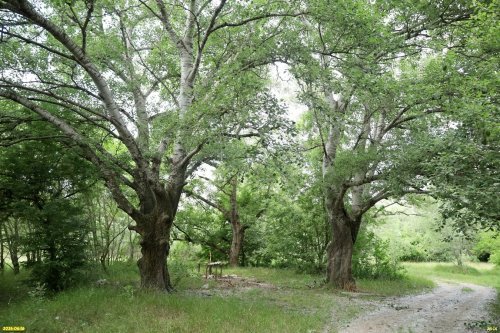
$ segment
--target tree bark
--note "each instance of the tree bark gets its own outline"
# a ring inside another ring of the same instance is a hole
[[[13,268],[13,272],[15,275],[19,274],[20,270],[19,259],[17,251],[17,247],[11,251],[10,254],[12,264]]]
[[[176,215],[181,194],[184,186],[186,167],[185,159],[186,155],[181,146],[176,144],[174,151],[174,157],[172,163],[172,168],[166,184],[162,184],[159,179],[150,179],[146,181],[142,188],[142,193],[140,205],[140,214],[133,217],[137,225],[135,226],[129,226],[129,230],[134,230],[140,234],[141,238],[140,244],[142,257],[137,261],[141,278],[141,287],[145,289],[151,289],[171,291],[173,290],[167,267],[167,258],[169,253],[170,243],[170,233]]]
[[[230,266],[235,267],[239,265],[239,257],[243,247],[244,235],[246,227],[240,223],[240,218],[238,210],[237,195],[238,178],[236,174],[231,180],[230,208],[230,211],[225,214],[229,216],[227,216],[231,224],[232,230],[232,241],[230,251],[229,260]]]
[[[347,214],[343,208],[328,207],[328,215],[332,233],[332,240],[328,247],[327,283],[337,288],[348,290],[356,290],[355,280],[352,273],[352,260],[353,250],[359,229],[360,221],[353,221]]]
[[[141,288],[148,289],[164,290],[169,291],[173,290],[167,268],[167,259],[169,252],[170,231],[173,220],[169,215],[165,206],[166,201],[162,201],[161,205],[157,205],[151,213],[144,216],[140,219],[136,219],[137,226],[130,226],[129,229],[137,231],[141,236],[140,246],[142,255],[137,262],[141,278]]]
[[[131,81],[135,84],[128,85],[134,97],[136,131],[129,129],[133,122],[128,121],[107,79],[106,70],[100,71],[101,64],[96,65],[86,51],[84,42],[81,47],[63,28],[48,19],[28,1],[1,1],[0,7],[23,17],[44,30],[59,42],[65,51],[53,51],[56,55],[74,61],[92,81],[97,94],[86,92],[91,97],[101,99],[104,110],[91,110],[91,114],[110,123],[115,128],[108,132],[125,146],[133,163],[133,167],[119,161],[103,147],[91,144],[85,135],[63,119],[56,116],[36,103],[34,98],[29,98],[11,89],[0,89],[0,95],[27,107],[58,128],[79,145],[85,158],[97,166],[119,208],[128,214],[137,223],[129,228],[141,234],[141,246],[142,258],[138,261],[141,277],[141,284],[143,288],[165,289],[170,290],[171,286],[166,263],[169,251],[170,230],[173,223],[186,177],[186,169],[192,157],[200,151],[203,141],[190,151],[186,152],[190,145],[183,141],[187,134],[192,130],[179,125],[172,141],[170,132],[165,136],[153,153],[150,140],[147,93],[143,93],[141,89],[143,76],[136,72],[128,54],[126,56],[128,66],[125,75],[119,75],[125,81]],[[210,26],[203,36],[198,35],[195,30],[197,23],[198,1],[191,1],[190,9],[187,11],[185,28],[182,34],[176,32],[177,25],[172,24],[169,11],[163,0],[157,0],[158,14],[168,36],[179,52],[180,71],[179,96],[175,101],[178,106],[178,115],[180,125],[189,113],[194,97],[194,84],[196,80],[204,47],[225,1],[221,2],[212,16]],[[165,156],[169,151],[168,162],[168,179],[165,183],[160,177],[160,170]],[[139,202],[139,209],[130,199],[122,187],[127,187],[133,190]],[[122,32],[125,51],[130,51],[127,32],[124,28]],[[202,38],[201,45],[197,43],[196,51],[192,50],[195,37]],[[110,259],[109,246],[102,262]],[[77,110],[81,109],[90,112],[84,105],[77,105]],[[41,90],[42,95],[48,95]]]
[[[148,289],[154,289],[171,291],[173,289],[167,267],[167,259],[169,252],[169,244],[168,240],[170,231],[164,223],[155,223],[151,229],[141,242],[141,249],[142,257],[137,261],[141,277],[141,288]],[[166,237],[157,237],[157,235],[163,235]]]
[[[329,126],[326,141],[321,132],[321,125],[317,118],[316,121],[321,135],[323,147],[323,155],[322,172],[325,183],[324,202],[328,220],[332,234],[332,238],[328,246],[327,252],[328,256],[327,275],[326,279],[328,284],[336,288],[346,289],[350,290],[355,288],[355,281],[352,274],[352,259],[353,247],[355,239],[351,233],[350,220],[344,207],[345,188],[342,187],[338,180],[333,179],[336,171],[334,166],[343,131],[343,126],[342,116],[345,112],[347,105],[342,99],[334,100],[332,92],[325,88],[324,95],[333,113],[338,116],[336,123]]]
[[[232,223],[232,240],[229,259],[230,266],[234,267],[239,266],[239,257],[242,251],[245,230],[246,230],[245,226],[241,225],[238,221],[237,223]]]

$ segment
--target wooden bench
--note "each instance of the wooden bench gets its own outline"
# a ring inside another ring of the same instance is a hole
[[[209,274],[210,275],[214,275],[215,279],[223,277],[222,276],[222,268],[224,264],[224,262],[218,261],[216,262],[209,262],[205,264],[205,279],[208,279]],[[200,272],[201,268],[201,263],[199,263],[198,268],[198,272]]]

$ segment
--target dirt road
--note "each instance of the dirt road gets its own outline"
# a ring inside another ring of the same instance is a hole
[[[344,327],[340,332],[347,333],[356,333],[411,332],[415,333],[426,332],[472,332],[471,324],[482,320],[487,321],[487,304],[495,299],[496,291],[491,288],[465,283],[451,283],[439,282],[438,287],[431,292],[423,294],[398,298],[389,298],[380,303],[376,311],[363,315]]]

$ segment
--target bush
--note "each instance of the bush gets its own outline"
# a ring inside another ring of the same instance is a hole
[[[500,265],[500,232],[493,232],[483,232],[479,234],[477,243],[473,249],[473,254],[481,261],[488,261]]]
[[[87,232],[86,223],[78,214],[79,209],[66,204],[53,207],[47,207],[39,222],[32,233],[28,235],[27,244],[32,248],[40,250],[42,254],[41,261],[33,263],[30,279],[33,285],[43,284],[48,290],[56,292],[70,287],[80,282],[84,277],[83,271],[86,261],[85,250],[87,245],[85,238]],[[60,208],[60,212],[56,214],[50,211],[49,208]]]
[[[490,262],[496,264],[498,266],[500,266],[500,251],[495,252],[493,255],[490,256]]]
[[[354,250],[352,267],[353,265],[353,275],[358,278],[381,279],[388,279],[390,280],[403,278],[404,274],[404,269],[398,262],[396,258],[392,257],[389,253],[389,242],[381,240],[373,232],[364,230],[359,233]]]
[[[201,246],[183,242],[174,242],[171,247],[168,263],[168,268],[171,281],[174,287],[179,284],[183,280],[195,276],[196,276],[197,267],[201,250]]]

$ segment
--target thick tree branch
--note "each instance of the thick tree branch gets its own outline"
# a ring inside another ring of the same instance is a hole
[[[212,201],[200,195],[195,193],[192,191],[188,189],[184,189],[184,193],[188,196],[191,196],[218,210],[219,211],[226,217],[226,216],[230,216],[230,211],[226,210],[223,206],[218,203]]]
[[[301,12],[297,13],[269,13],[260,15],[242,20],[238,22],[225,22],[215,26],[210,30],[210,34],[218,30],[228,27],[237,27],[245,25],[251,22],[252,22],[268,18],[283,17],[297,17],[308,14],[306,13],[308,12]]]
[[[27,1],[2,0],[1,7],[5,8],[28,19],[48,32],[66,48],[90,77],[99,91],[105,105],[110,114],[110,118],[123,140],[122,141],[130,152],[137,165],[142,169],[146,167],[142,154],[133,136],[127,128],[111,91],[104,77],[91,60],[79,46],[59,27],[52,22],[48,20]]]
[[[180,50],[189,51],[189,50],[182,39],[180,37],[175,31],[171,23],[165,4],[163,0],[156,0],[157,6],[160,11],[160,15],[155,14],[161,21],[169,37],[176,47]],[[145,1],[139,0],[143,4],[154,13],[144,2]]]
[[[57,117],[26,98],[19,95],[12,91],[4,89],[0,89],[0,96],[4,97],[20,104],[36,113],[41,117],[55,126],[60,130],[68,137],[72,139],[82,150],[86,158],[99,168],[102,176],[106,182],[115,199],[120,207],[122,209],[133,218],[139,216],[139,213],[133,206],[122,192],[116,179],[126,180],[113,170],[94,152],[89,143],[88,140],[79,133],[71,126],[63,120]],[[129,187],[133,185],[128,182]]]
[[[221,0],[219,4],[216,8],[212,16],[208,27],[199,46],[193,70],[190,76],[191,81],[196,75],[198,71],[201,62],[203,51],[208,40],[213,30],[212,30],[215,24],[217,18],[224,7],[226,3],[226,0]]]
[[[377,175],[364,175],[366,176],[358,180],[354,180],[346,181],[343,183],[343,186],[347,188],[364,185],[381,179],[383,175],[379,174],[375,174]]]

